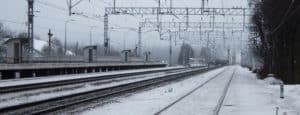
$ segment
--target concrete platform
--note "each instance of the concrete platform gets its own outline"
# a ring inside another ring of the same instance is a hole
[[[24,78],[40,76],[61,75],[68,74],[85,73],[102,72],[118,70],[142,69],[148,68],[165,67],[167,66],[167,64],[158,62],[152,62],[150,63],[32,63],[12,64],[0,64],[0,79],[9,79]]]

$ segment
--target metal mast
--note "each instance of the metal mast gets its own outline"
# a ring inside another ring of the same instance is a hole
[[[138,56],[142,56],[142,27],[139,27],[138,32]]]
[[[170,29],[169,31],[169,66],[172,66],[172,54],[173,52],[172,49],[173,51],[172,46],[172,37]]]
[[[33,46],[34,42],[33,44],[34,40],[34,0],[28,0],[28,36],[27,34],[29,41],[29,53],[33,53],[34,46],[33,48]]]
[[[105,52],[104,50],[105,54],[105,55],[109,54],[109,40],[110,42],[108,35],[108,27],[109,29],[108,24],[108,16],[109,15],[105,14],[104,19],[104,48]]]

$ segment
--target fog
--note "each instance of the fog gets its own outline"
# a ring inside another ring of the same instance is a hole
[[[112,7],[113,1],[109,0],[84,0],[77,6],[72,11],[81,15],[68,16],[67,3],[65,0],[35,0],[35,22],[34,26],[35,35],[39,36],[41,39],[46,41],[48,37],[47,34],[50,28],[51,29],[55,37],[64,40],[64,30],[65,20],[72,19],[76,20],[68,24],[68,41],[72,43],[78,42],[82,45],[89,45],[89,32],[91,26],[97,26],[93,30],[92,34],[93,38],[93,44],[103,44],[103,16],[105,7]],[[27,0],[2,0],[2,4],[0,4],[0,21],[8,28],[18,33],[27,31],[26,23],[27,19]],[[138,38],[138,33],[129,29],[111,29],[109,32],[109,37],[111,40],[111,46],[119,50],[128,49],[132,49],[136,46]],[[144,33],[142,35],[143,42],[142,51],[151,51],[155,54],[160,54],[158,55],[154,55],[155,58],[165,54],[167,55],[161,57],[167,57],[169,42],[166,40],[160,40],[158,32],[157,31]],[[132,28],[137,29],[140,22],[147,20],[156,21],[156,16],[122,16],[119,15],[115,16],[109,16],[109,28]],[[247,0],[209,0],[205,7],[227,8],[238,7],[248,7]],[[155,0],[116,0],[116,7],[157,7],[157,1]],[[201,7],[201,0],[173,0],[173,7]],[[242,22],[242,17],[222,16],[216,16],[215,22]],[[190,22],[207,22],[211,21],[211,16],[190,16]],[[195,48],[195,52],[200,52],[201,47],[204,47],[206,43],[205,40],[196,42],[192,40],[188,42]],[[175,21],[179,22],[185,21],[185,16],[180,16],[176,17],[172,16],[162,16],[162,21]],[[237,40],[226,41],[229,43],[232,41],[241,42],[240,38],[247,38],[247,32],[243,35],[233,35]],[[220,46],[225,43],[220,39],[216,41],[217,45],[222,49],[233,45],[229,44],[226,46]],[[174,47],[175,52],[180,52],[178,50],[183,41],[178,41]],[[162,7],[169,7],[169,0],[162,0]],[[224,55],[224,51],[219,51],[218,55]],[[242,44],[236,43],[238,48]],[[204,33],[203,38],[208,37]],[[149,31],[149,29],[144,29],[144,31]],[[225,36],[233,36],[229,34]],[[246,19],[247,23],[248,19]]]

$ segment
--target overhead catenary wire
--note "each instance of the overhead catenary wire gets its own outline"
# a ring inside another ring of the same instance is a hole
[[[67,9],[61,7],[51,3],[44,1],[46,0],[40,1],[42,0],[37,0],[36,2],[42,5],[56,9],[64,12],[67,12]]]

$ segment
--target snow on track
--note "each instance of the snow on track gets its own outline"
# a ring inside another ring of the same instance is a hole
[[[209,115],[213,115],[215,110],[218,105],[219,100],[223,94],[225,86],[227,85],[232,77],[234,71],[233,67],[219,75],[214,79],[206,84],[202,87],[194,92],[165,111],[164,111],[158,115],[194,115],[198,114]]]
[[[47,99],[52,98],[69,95],[84,92],[91,91],[93,90],[116,86],[133,82],[141,81],[145,80],[164,76],[167,73],[163,72],[159,72],[159,73],[148,74],[144,75],[131,76],[130,79],[126,77],[124,78],[117,78],[108,80],[104,80],[93,82],[78,84],[63,87],[49,88],[34,91],[30,93],[25,92],[25,93],[22,92],[5,94],[0,97],[0,108],[22,104],[26,103],[39,101]],[[69,89],[69,90],[66,89],[70,88]],[[189,71],[191,70],[186,70]],[[121,80],[124,79],[126,80]]]
[[[247,69],[237,66],[236,72],[233,79],[226,96],[219,115],[275,115],[276,107],[279,107],[279,115],[285,115],[282,113],[287,112],[287,115],[300,115],[300,85],[285,85],[285,99],[279,99],[279,85],[271,85],[262,80],[257,79],[256,75]],[[132,115],[152,115],[161,109],[173,102],[180,97],[215,75],[223,70],[224,68],[223,68],[192,77],[183,81],[157,88],[148,91],[142,92],[125,97],[113,98],[115,103],[111,103],[103,105],[84,111],[79,114],[88,115],[96,115],[100,114],[109,115],[121,115],[125,114]],[[212,115],[212,112],[216,105],[219,98],[221,90],[220,86],[224,86],[225,80],[229,78],[221,77],[213,83],[204,87],[193,93],[195,95],[188,96],[181,101],[177,103],[169,109],[160,115]],[[225,74],[232,74],[232,72],[228,72]]]
[[[121,115],[125,114],[132,115],[152,115],[172,102],[196,87],[221,72],[228,67],[225,67],[218,69],[205,73],[197,75],[179,82],[174,83],[164,86],[147,91],[132,95],[132,96],[121,98],[117,101],[120,103],[113,103],[102,106],[91,110],[82,112],[81,114],[86,115],[96,115],[100,114],[109,115]]]
[[[21,79],[5,80],[0,80],[0,87],[6,87],[20,85],[24,85],[36,83],[54,82],[57,81],[68,80],[84,78],[89,78],[102,76],[109,75],[123,74],[128,73],[132,73],[148,71],[160,70],[164,70],[180,68],[185,68],[182,66],[175,66],[177,67],[172,67],[158,68],[146,69],[130,70],[116,71],[106,72],[92,73],[80,74],[62,75],[51,76],[43,77],[38,77],[25,79]]]

